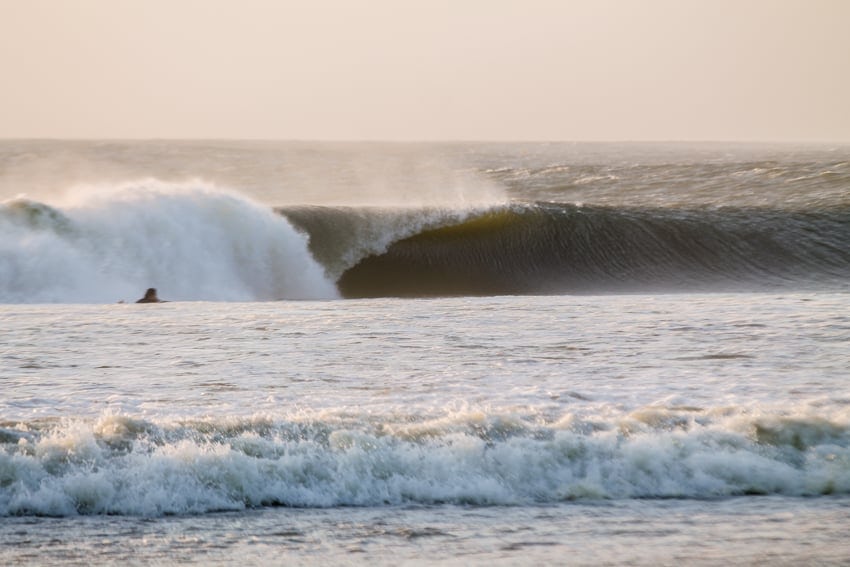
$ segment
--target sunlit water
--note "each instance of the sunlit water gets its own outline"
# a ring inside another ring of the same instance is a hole
[[[0,310],[4,394],[0,408],[7,450],[0,463],[3,513],[0,555],[4,562],[132,562],[263,563],[440,561],[454,563],[610,563],[843,562],[850,558],[845,536],[850,500],[848,294],[795,294],[515,297],[223,304],[209,303],[3,306]]]
[[[693,144],[336,144],[281,142],[82,142],[0,141],[0,564],[537,564],[848,564],[850,558],[850,207],[850,148]],[[157,287],[166,304],[134,305],[147,287]]]

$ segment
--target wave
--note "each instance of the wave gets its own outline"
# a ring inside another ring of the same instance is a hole
[[[847,289],[850,278],[850,209],[841,205],[800,210],[720,207],[622,207],[541,202],[451,207],[358,207],[300,206],[272,209],[232,192],[199,183],[177,184],[149,180],[76,192],[76,202],[60,207],[19,197],[0,204],[0,303],[134,301],[147,287],[157,287],[163,299],[250,301],[354,297],[710,291],[752,291],[786,289]]]
[[[850,277],[850,209],[840,208],[799,211],[725,207],[685,209],[677,208],[611,207],[541,202],[450,213],[436,210],[404,211],[329,208],[283,209],[282,213],[310,236],[310,249],[324,265],[334,267],[329,271],[344,297],[643,292],[692,291],[746,291],[808,287],[845,289]]]
[[[580,418],[571,414],[543,424],[538,417],[473,411],[424,419],[413,415],[397,421],[383,421],[377,416],[302,416],[285,419],[255,418],[160,422],[110,414],[93,421],[34,422],[0,427],[0,516],[106,514],[153,516],[202,513],[265,506],[322,507],[450,504],[505,505],[560,502],[579,499],[708,498],[748,495],[812,496],[850,493],[850,426],[844,421],[821,417],[739,413],[718,409],[648,407],[620,417]]]
[[[200,184],[170,184],[149,180],[135,183],[77,191],[76,202],[61,208],[20,197],[0,204],[0,301],[16,303],[49,302],[111,302],[137,299],[147,287],[158,287],[163,299],[220,300],[253,300],[337,298],[336,288],[310,254],[305,236],[272,210],[235,193]]]
[[[385,254],[392,245],[424,232],[461,223],[473,216],[488,211],[490,207],[482,206],[466,208],[364,207],[342,206],[298,206],[278,209],[293,225],[309,236],[309,247],[314,256],[324,267],[329,278],[337,282],[348,271],[366,258]]]

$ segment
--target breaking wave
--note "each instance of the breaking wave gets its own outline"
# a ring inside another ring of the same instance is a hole
[[[111,302],[137,299],[147,287],[158,287],[163,299],[252,301],[256,300],[332,298],[338,294],[308,250],[306,238],[275,212],[238,194],[199,184],[169,184],[152,180],[77,192],[75,202],[60,208],[21,197],[0,203],[0,301],[10,303],[59,302]]]
[[[847,289],[850,278],[850,209],[845,205],[800,210],[728,207],[640,207],[584,205],[547,202],[466,206],[458,208],[293,206],[275,210],[233,193],[202,184],[171,184],[151,180],[78,192],[76,201],[61,208],[21,197],[0,203],[0,303],[133,301],[148,287],[157,287],[163,299],[247,301],[356,297],[710,291],[755,291],[785,289]]]
[[[411,416],[399,421],[382,421],[376,416],[313,416],[159,422],[110,414],[93,421],[36,422],[0,425],[0,516],[106,514],[153,516],[202,513],[265,506],[323,507],[428,504],[516,505],[585,499],[700,498],[776,494],[798,496],[850,494],[850,429],[845,421],[809,416],[731,414],[722,410],[651,407],[617,417],[588,419],[570,415],[545,424],[530,416],[472,411],[428,419]]]
[[[800,211],[724,207],[695,209],[588,206],[542,202],[464,211],[315,208],[287,209],[280,211],[310,236],[311,251],[329,270],[341,293],[347,297],[639,292],[790,289],[802,287],[845,288],[850,277],[850,208]]]

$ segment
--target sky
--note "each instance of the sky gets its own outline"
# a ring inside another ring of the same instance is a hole
[[[850,141],[850,0],[36,0],[0,0],[0,138],[411,140],[609,140]]]

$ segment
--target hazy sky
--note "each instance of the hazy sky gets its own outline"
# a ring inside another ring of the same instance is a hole
[[[850,141],[850,0],[236,0],[0,0],[0,137],[105,138],[226,138],[440,140],[749,140]]]

